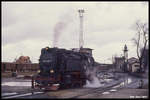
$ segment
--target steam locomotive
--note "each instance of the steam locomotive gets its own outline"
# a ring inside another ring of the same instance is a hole
[[[94,65],[94,59],[90,54],[86,52],[81,52],[83,51],[82,48],[77,52],[76,51],[63,49],[57,48],[56,47],[52,48],[46,47],[47,48],[42,48],[40,57],[39,61],[39,65],[40,67],[37,75],[34,76],[32,80],[32,86],[33,88],[37,87],[43,89],[43,88],[47,90],[56,90],[60,88],[80,87],[81,87],[86,84],[86,78],[87,80],[86,72],[87,68],[92,68]]]

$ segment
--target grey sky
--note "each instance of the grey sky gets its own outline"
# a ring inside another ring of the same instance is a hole
[[[60,37],[58,37],[58,47],[67,48],[67,49],[74,48],[79,48],[78,38],[79,40],[79,20],[78,9],[83,8],[85,9],[84,18],[84,47],[94,48],[93,55],[96,61],[103,63],[111,63],[110,59],[113,55],[117,54],[119,56],[124,53],[122,51],[125,44],[127,44],[129,51],[129,57],[136,56],[135,46],[132,44],[131,40],[135,35],[136,31],[133,28],[136,21],[140,20],[144,22],[148,22],[148,2],[2,2],[2,61],[13,61],[15,57],[18,57],[22,54],[26,56],[30,56],[33,62],[38,62],[39,57],[41,48],[48,46],[53,47],[54,31],[56,24],[61,23],[66,23],[62,30],[60,30]]]

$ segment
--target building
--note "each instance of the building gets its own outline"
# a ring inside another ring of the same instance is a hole
[[[29,56],[20,56],[19,59],[17,59],[15,63],[20,64],[32,63]]]
[[[1,72],[17,72],[15,71],[20,72],[27,72],[25,71],[30,72],[35,71],[36,72],[39,68],[39,64],[37,63],[29,63],[31,64],[27,63],[23,63],[25,64],[20,63],[19,65],[19,63],[9,62],[2,62],[1,65]]]
[[[138,59],[134,57],[132,57],[128,59],[128,71],[131,72],[139,72],[140,68],[140,64]]]
[[[101,71],[107,71],[113,68],[112,64],[99,64],[97,67],[98,70]]]
[[[115,57],[114,60],[114,64],[115,68],[114,66],[115,70],[115,71],[119,72],[123,72],[124,68],[124,66],[125,58],[123,57]]]
[[[141,70],[140,68],[140,64],[139,59],[138,59],[134,57],[132,57],[128,59],[128,50],[126,44],[124,47],[124,51],[123,49],[124,56],[120,57],[115,57],[114,59],[114,63],[113,64],[116,71],[121,72],[134,72],[132,73],[136,72],[140,72],[140,70],[143,72],[148,71],[149,61],[149,57],[148,53],[149,55],[149,51],[147,48],[144,52],[144,55],[142,61]]]
[[[147,71],[148,73],[149,59],[149,51],[147,48],[144,52],[144,55],[142,60],[141,69],[140,68],[140,63],[138,58],[132,57],[128,59],[128,71],[131,72],[140,72],[140,70],[143,72]]]
[[[127,65],[128,67],[128,50],[126,44],[125,44],[123,52],[124,54],[124,56],[120,57],[115,57],[114,60],[114,64],[113,64],[116,71],[119,72],[127,72],[128,70]]]

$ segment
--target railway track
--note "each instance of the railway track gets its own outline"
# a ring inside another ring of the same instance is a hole
[[[32,91],[34,92],[30,91],[32,92],[20,93],[15,93],[17,92],[13,93],[2,94],[2,98],[5,99],[20,98],[25,98],[31,96],[35,96],[40,94],[44,94],[48,92],[46,92],[40,91]],[[104,91],[108,89],[111,89],[109,88],[117,85],[121,83],[116,83],[118,84],[115,84],[106,88],[102,88],[88,89],[83,91],[82,94],[73,96],[71,97],[66,97],[69,98],[77,98],[81,96],[84,96],[89,94],[98,92],[99,91]],[[65,90],[66,91],[67,91],[69,92],[67,93],[72,92],[75,90],[73,89],[69,90]],[[60,91],[64,91],[64,90],[60,90]],[[51,91],[49,92],[47,93],[51,93]],[[55,92],[57,92],[56,90]]]
[[[121,82],[111,85],[112,86],[103,87],[92,89],[89,91],[87,91],[79,95],[77,95],[70,98],[79,98],[84,97],[88,95],[101,94],[104,92],[115,89],[120,90],[118,89],[126,88],[126,85],[129,85],[127,84],[125,84],[124,81],[121,81]],[[136,82],[136,80],[130,83],[131,84],[132,84]]]
[[[56,98],[62,98],[60,97],[64,98],[62,97],[69,98],[80,98],[88,96],[91,97],[88,95],[94,96],[92,95],[101,94],[104,92],[109,91],[113,89],[117,89],[117,90],[124,87],[123,80],[121,80],[117,82],[112,84],[113,85],[109,85],[108,83],[108,85],[104,87],[94,88],[86,88],[79,90],[81,89],[77,89],[73,90],[75,89],[63,90],[55,91],[54,93],[55,93],[59,95],[57,95],[56,94]],[[2,98],[6,99],[17,98],[23,98],[34,97],[38,98],[37,96],[46,94],[49,93],[47,94],[53,94],[53,93],[52,91],[47,92],[36,90],[37,91],[33,90],[35,91],[32,90],[31,92],[21,93],[15,93],[4,95],[2,93]],[[135,82],[134,80],[133,82],[129,83],[131,84]],[[71,93],[74,95],[69,95]],[[52,98],[50,97],[54,95],[52,95],[49,97]],[[60,93],[60,94],[57,93],[61,92]],[[61,93],[62,96],[60,96]],[[55,98],[55,96],[53,97]]]
[[[117,83],[113,85],[107,87],[103,87],[91,89],[87,91],[86,91],[83,93],[82,94],[71,97],[72,98],[81,98],[79,97],[85,96],[91,94],[98,93],[102,93],[113,88],[113,87],[117,86],[121,84],[121,82],[120,82],[118,83]]]

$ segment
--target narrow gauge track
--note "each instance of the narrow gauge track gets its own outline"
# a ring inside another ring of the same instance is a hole
[[[89,89],[85,91],[81,94],[70,97],[67,98],[79,98],[83,96],[87,96],[86,95],[99,93],[99,94],[109,90],[111,89],[115,89],[113,88],[118,89],[124,88],[122,87],[125,85],[121,84],[124,82],[122,81],[119,82],[114,84],[110,86],[97,88],[92,89],[94,88],[90,89]],[[32,91],[27,93],[23,93],[8,95],[2,96],[2,98],[6,99],[17,98],[21,98],[19,97],[23,98],[21,97],[25,98],[27,96],[35,96],[39,94],[43,94],[47,92],[41,91]],[[129,84],[132,84],[136,81],[134,81]]]
[[[122,81],[120,82],[107,87],[102,87],[89,90],[91,91],[86,91],[82,94],[76,96],[70,97],[73,98],[79,98],[83,96],[85,96],[91,94],[102,93],[109,90],[114,89],[120,89],[124,87],[126,85],[121,84],[124,82]],[[134,81],[129,84],[132,84],[137,81]],[[114,88],[115,86],[116,88]],[[116,87],[116,86],[117,86],[118,87]]]
[[[13,94],[2,96],[2,98],[7,99],[15,98],[19,98],[22,97],[20,98],[24,97],[25,98],[27,96],[32,96],[40,94],[43,94],[47,92],[41,91],[30,91],[32,92],[23,93],[19,93]],[[121,82],[120,82],[118,83],[117,83],[113,85],[106,87],[95,88],[93,89],[88,89],[86,92],[85,90],[83,94],[82,92],[82,94],[71,97],[69,98],[78,98],[78,97],[87,95],[92,93],[92,94],[97,92],[100,91],[102,92],[107,90],[111,88],[112,87],[119,85]]]
[[[120,83],[117,83],[107,87],[103,87],[91,89],[89,92],[89,90],[84,92],[84,93],[81,94],[76,96],[70,97],[73,98],[78,98],[82,96],[85,96],[91,94],[98,93],[102,93],[113,88],[114,87],[119,85],[119,89],[120,87],[121,89],[121,85],[120,84],[123,82],[118,82]]]

